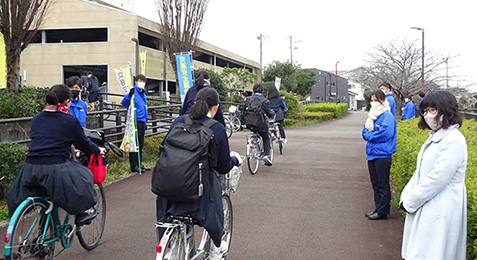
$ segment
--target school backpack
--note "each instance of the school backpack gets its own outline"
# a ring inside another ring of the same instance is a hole
[[[189,115],[184,115],[185,123],[180,122],[176,124],[163,141],[160,146],[160,151],[159,158],[154,168],[152,176],[152,192],[166,199],[177,202],[189,202],[197,200],[204,194],[204,183],[209,181],[213,172],[213,168],[216,164],[217,150],[213,132],[210,127],[216,123],[216,120],[208,118],[203,122],[192,120]]]
[[[246,127],[252,131],[258,131],[261,127],[263,124],[265,120],[264,115],[262,109],[262,102],[267,99],[261,99],[257,97],[251,97],[251,99],[247,106],[245,108],[243,116],[245,123]]]

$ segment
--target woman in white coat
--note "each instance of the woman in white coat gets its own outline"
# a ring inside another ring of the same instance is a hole
[[[421,119],[418,125],[422,129],[431,129],[428,139],[422,146],[417,158],[417,165],[415,173],[402,191],[400,205],[407,213],[404,228],[402,250],[402,258],[408,260],[466,260],[467,210],[467,199],[465,183],[465,176],[467,160],[467,147],[465,138],[458,129],[462,125],[462,120],[458,113],[458,106],[455,97],[447,91],[436,91],[425,96],[420,106]]]

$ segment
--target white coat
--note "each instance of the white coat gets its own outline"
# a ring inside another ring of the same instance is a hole
[[[405,220],[402,249],[402,258],[408,260],[466,260],[467,210],[467,199],[465,183],[465,176],[467,161],[467,145],[464,137],[458,129],[458,125],[453,125],[446,129],[441,129],[431,135],[422,146],[417,158],[417,165],[415,173],[403,190],[401,197],[401,203],[408,212]]]

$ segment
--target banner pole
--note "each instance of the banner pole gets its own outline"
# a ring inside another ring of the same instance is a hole
[[[138,134],[137,122],[136,109],[134,102],[134,99],[135,95],[133,95],[133,97],[131,99],[131,104],[130,106],[133,110],[134,124],[134,128],[136,141],[137,149],[138,163],[138,167],[139,175],[143,174],[142,173],[140,153],[139,139]],[[132,82],[132,88],[134,88],[135,83],[132,74],[132,70],[130,66],[130,71]]]

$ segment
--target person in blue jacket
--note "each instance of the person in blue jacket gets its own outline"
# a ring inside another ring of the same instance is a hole
[[[396,103],[393,97],[392,91],[392,87],[390,83],[382,83],[379,87],[379,89],[383,91],[386,96],[387,101],[388,101],[391,113],[395,116],[395,113]]]
[[[203,70],[196,75],[194,86],[187,91],[182,107],[179,113],[179,115],[183,115],[188,113],[192,105],[194,104],[197,93],[203,88],[206,87],[211,87],[210,80],[211,79],[207,71]],[[217,112],[214,117],[214,119],[218,121],[225,126],[225,122],[223,116],[223,112],[222,105],[219,104],[219,107]]]
[[[147,120],[148,114],[147,105],[147,101],[145,93],[145,87],[147,79],[144,75],[140,74],[135,77],[135,83],[134,87],[130,89],[130,91],[122,100],[121,104],[129,109],[130,104],[132,96],[135,94],[134,103],[136,110],[137,132],[138,136],[139,148],[139,157],[142,163],[142,150],[143,146]],[[139,166],[138,155],[136,152],[130,152],[129,154],[130,168],[132,172],[139,172],[139,168],[143,172],[151,168],[140,165]]]
[[[416,115],[416,111],[414,103],[412,101],[412,95],[407,95],[404,100],[405,102],[403,105],[403,120],[406,120],[414,118]]]
[[[77,118],[83,128],[85,127],[86,118],[87,114],[87,105],[84,101],[80,99],[80,92],[82,88],[81,82],[82,83],[81,79],[77,76],[71,76],[73,77],[69,77],[66,81],[66,85],[70,88],[72,95],[71,104],[69,108],[70,114]]]
[[[362,133],[363,139],[367,141],[366,150],[368,164],[368,168],[373,189],[374,189],[374,197],[375,209],[364,215],[371,220],[386,219],[390,211],[390,204],[391,194],[389,180],[390,171],[392,159],[392,155],[396,150],[396,121],[390,110],[387,99],[382,91],[379,90],[372,93],[370,100],[371,108],[366,122],[363,128]]]
[[[160,221],[168,215],[189,215],[197,221],[199,225],[205,228],[213,241],[208,259],[222,259],[220,253],[221,239],[223,232],[224,219],[222,202],[221,198],[222,188],[218,178],[212,173],[212,181],[208,182],[204,182],[204,193],[197,201],[189,202],[174,202],[158,196],[156,202],[157,216],[157,220]],[[185,122],[184,117],[189,116],[193,119],[203,123],[208,117],[213,119],[219,108],[219,95],[215,89],[206,87],[199,91],[196,96],[196,102],[191,107],[188,114],[179,116],[170,126],[169,131],[179,122]],[[216,159],[217,165],[213,168],[219,174],[226,174],[235,166],[241,165],[242,160],[239,154],[234,152],[230,152],[228,140],[225,127],[217,122],[210,127],[214,134],[214,139],[217,145]]]

